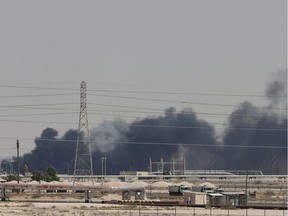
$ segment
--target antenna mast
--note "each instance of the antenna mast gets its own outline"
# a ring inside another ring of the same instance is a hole
[[[74,172],[74,176],[73,185],[74,185],[76,180],[79,181],[82,177],[82,179],[86,176],[93,176],[92,159],[90,141],[87,112],[86,99],[86,83],[82,80],[80,87],[80,111],[79,118],[78,131],[77,142],[75,158]]]

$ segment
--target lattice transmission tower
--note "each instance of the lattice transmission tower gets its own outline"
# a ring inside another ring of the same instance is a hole
[[[74,185],[75,181],[79,181],[84,178],[88,179],[93,176],[92,158],[91,151],[90,138],[88,125],[87,108],[86,101],[87,103],[86,94],[86,83],[82,80],[80,87],[80,112],[79,117],[78,132],[76,150],[75,158],[74,171],[74,178],[73,183]]]

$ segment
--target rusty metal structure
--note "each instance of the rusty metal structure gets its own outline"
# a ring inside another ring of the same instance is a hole
[[[150,174],[154,174],[174,175],[184,175],[185,173],[186,166],[185,165],[185,159],[181,160],[175,160],[173,157],[172,161],[164,161],[162,157],[160,160],[160,162],[153,162],[150,157],[149,166],[149,170]]]

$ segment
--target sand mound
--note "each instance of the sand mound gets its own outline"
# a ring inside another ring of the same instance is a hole
[[[105,181],[104,186],[112,187],[123,186],[128,185],[125,183],[116,181],[112,181],[110,182],[106,182]]]
[[[217,188],[215,185],[209,182],[204,182],[198,185],[198,186],[210,188]]]
[[[179,186],[183,185],[184,186],[191,187],[195,185],[193,183],[185,182],[187,181],[183,181],[175,184],[175,185]]]
[[[147,187],[149,184],[145,182],[141,181],[133,181],[135,182],[131,182],[130,185],[136,186]]]
[[[170,185],[172,184],[162,181],[157,181],[159,182],[155,182],[151,184],[151,187],[160,188],[166,188]]]

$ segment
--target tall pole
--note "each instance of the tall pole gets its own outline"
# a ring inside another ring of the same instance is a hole
[[[245,192],[247,195],[248,189],[248,169],[246,169],[246,175],[245,188]]]
[[[185,175],[186,167],[186,162],[184,157],[183,159],[183,175]]]
[[[172,160],[172,175],[175,175],[175,162],[173,157]]]
[[[104,175],[104,168],[103,167],[104,165],[103,160],[104,162],[104,157],[101,157],[101,163],[102,167],[101,172],[102,170],[101,175],[102,173],[102,179]]]
[[[104,183],[104,165],[105,157],[101,157],[101,158],[102,171],[101,169],[102,173],[101,171],[102,177],[102,186]]]
[[[107,158],[105,156],[104,162],[105,162],[104,171],[104,175],[106,178],[106,164]]]
[[[16,141],[17,151],[17,166],[18,170],[17,175],[17,181],[19,185],[20,171],[20,167],[19,152],[19,140]]]
[[[75,180],[79,180],[85,176],[89,177],[88,178],[93,176],[92,158],[90,142],[87,111],[86,87],[86,82],[82,81],[80,87],[80,110],[78,128],[78,132],[76,148],[75,160],[74,169],[74,178],[73,185],[75,184]],[[94,181],[92,181],[92,184],[94,184]]]

